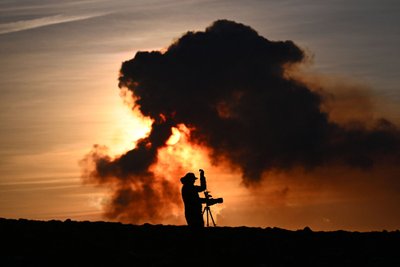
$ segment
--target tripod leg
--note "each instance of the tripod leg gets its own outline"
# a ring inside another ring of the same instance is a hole
[[[210,209],[207,205],[205,209],[206,209],[206,218],[207,222],[206,226],[209,227],[210,225],[209,218],[208,217],[209,215],[208,214],[210,213]]]
[[[206,214],[206,226],[209,227],[209,207],[207,206],[205,206],[202,213],[203,217],[205,212]]]
[[[216,225],[214,220],[210,209],[209,208],[209,213],[213,223],[214,228]],[[207,225],[208,223],[208,216],[207,218]]]
[[[207,214],[206,218],[207,216],[206,220],[207,224],[206,224],[208,228],[209,226],[209,214],[210,210],[209,207],[205,207],[207,208]]]

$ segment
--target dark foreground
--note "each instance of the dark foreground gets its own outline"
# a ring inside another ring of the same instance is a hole
[[[274,228],[257,228],[235,227],[207,228],[200,232],[194,232],[183,226],[144,225],[140,226],[101,222],[49,221],[36,221],[0,219],[1,253],[0,266],[364,266],[400,266],[400,232],[373,232],[365,233],[338,231],[334,232],[313,232],[309,229],[298,231],[290,231]]]

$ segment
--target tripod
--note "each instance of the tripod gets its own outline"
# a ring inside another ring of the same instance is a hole
[[[213,224],[214,227],[216,227],[216,224],[212,215],[211,210],[208,204],[206,204],[202,213],[203,216],[206,211],[206,226],[208,227],[210,226],[209,221],[209,219],[210,217]]]
[[[206,205],[202,213],[203,216],[206,211],[206,222],[207,222],[206,226],[209,227],[209,219],[210,217],[213,224],[214,228],[216,225],[214,219],[211,212],[210,205],[208,205],[212,202],[209,201],[212,200],[212,196],[209,193],[209,191],[204,191],[205,197],[205,201]],[[214,204],[210,204],[212,205]]]

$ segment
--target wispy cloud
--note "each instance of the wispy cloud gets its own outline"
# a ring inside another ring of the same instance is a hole
[[[12,22],[4,23],[0,24],[0,34],[4,34],[21,31],[42,27],[51,25],[64,23],[83,20],[89,19],[106,15],[107,13],[99,13],[95,14],[75,15],[74,16],[70,15],[70,16],[61,14],[52,16],[48,16],[34,19],[27,20],[23,20]]]

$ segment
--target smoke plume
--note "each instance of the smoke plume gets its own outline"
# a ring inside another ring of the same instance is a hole
[[[240,170],[244,183],[250,185],[259,183],[266,172],[274,170],[286,171],[299,166],[309,170],[331,164],[338,164],[362,169],[371,168],[378,162],[390,159],[399,162],[400,131],[390,122],[382,118],[373,123],[354,122],[344,125],[330,119],[329,110],[323,108],[325,95],[313,89],[303,81],[286,75],[285,70],[306,60],[306,54],[293,41],[270,41],[248,26],[231,21],[218,20],[204,31],[186,33],[165,51],[137,52],[134,58],[124,62],[120,70],[119,87],[129,89],[134,94],[134,104],[144,116],[152,118],[153,122],[150,134],[138,142],[135,148],[116,158],[111,158],[97,146],[85,159],[95,164],[86,176],[100,183],[108,183],[115,187],[113,199],[108,210],[108,215],[113,218],[129,218],[133,221],[160,219],[171,206],[180,206],[178,186],[178,176],[171,180],[155,176],[150,167],[157,163],[158,151],[165,146],[172,132],[171,128],[184,124],[190,131],[189,142],[207,148],[214,163],[227,162]]]

